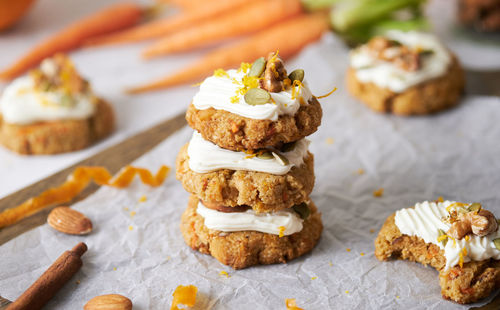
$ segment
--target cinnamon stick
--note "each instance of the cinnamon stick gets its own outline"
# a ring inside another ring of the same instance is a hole
[[[81,256],[87,251],[87,245],[80,241],[72,250],[64,252],[22,295],[18,299],[8,306],[7,310],[34,310],[41,309],[59,290],[80,268],[82,264]]]

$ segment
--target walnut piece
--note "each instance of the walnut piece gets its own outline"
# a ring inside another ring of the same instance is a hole
[[[472,233],[478,236],[485,236],[497,230],[498,226],[495,216],[489,211],[482,209],[478,212],[473,211],[461,214],[460,214],[457,221],[453,223],[449,230],[448,229],[447,235],[456,239],[461,239],[468,234]]]
[[[270,92],[281,92],[284,88],[284,80],[288,78],[286,70],[283,61],[276,53],[272,52],[267,56],[267,60],[266,67],[264,73],[263,79],[261,81],[261,88],[262,88]]]
[[[396,41],[383,37],[375,37],[369,41],[367,45],[370,51],[378,58],[382,60],[392,62],[398,67],[404,70],[409,71],[416,71],[421,68],[421,53],[411,50],[406,46]]]

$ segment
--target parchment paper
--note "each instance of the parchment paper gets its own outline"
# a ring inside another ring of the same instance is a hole
[[[311,136],[311,150],[315,155],[316,184],[312,197],[322,213],[324,229],[321,241],[312,253],[289,263],[235,271],[210,257],[193,251],[185,245],[179,230],[180,217],[187,204],[188,195],[172,173],[161,188],[150,188],[137,181],[130,188],[122,190],[104,187],[88,198],[73,206],[93,220],[95,230],[87,237],[66,236],[44,225],[20,236],[0,247],[0,295],[13,300],[31,284],[62,252],[82,240],[90,246],[82,269],[51,302],[47,309],[79,309],[93,296],[110,293],[119,293],[133,299],[134,309],[166,309],[170,305],[172,291],[179,285],[195,284],[199,289],[197,309],[285,309],[284,298],[296,298],[298,305],[306,309],[423,309],[454,309],[463,307],[441,298],[437,271],[406,261],[380,262],[374,257],[373,241],[385,218],[397,209],[410,206],[415,202],[442,197],[462,201],[479,201],[500,216],[500,147],[500,98],[465,98],[459,107],[434,116],[407,118],[376,114],[349,96],[344,87],[347,51],[333,36],[327,35],[317,44],[310,46],[289,63],[289,68],[303,68],[314,94],[322,95],[336,85],[339,90],[321,102],[325,114],[319,131]],[[192,130],[185,128],[134,163],[155,170],[163,163],[173,167],[177,151],[189,140]],[[385,188],[383,197],[375,198],[372,193],[379,188]],[[218,274],[223,270],[229,274],[228,278]],[[138,202],[144,194],[147,202]]]

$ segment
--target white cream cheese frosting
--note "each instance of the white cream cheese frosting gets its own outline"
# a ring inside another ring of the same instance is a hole
[[[438,242],[439,233],[438,229],[447,232],[452,225],[442,220],[449,215],[447,208],[456,202],[451,201],[437,202],[429,202],[427,201],[417,204],[412,208],[403,209],[396,212],[395,219],[395,223],[402,234],[420,237],[427,243],[432,243],[443,249],[446,260],[445,271],[459,263],[461,255],[463,258],[463,262],[476,261],[480,261],[492,258],[497,260],[500,259],[500,250],[496,249],[493,240],[500,237],[500,230],[483,237],[472,234],[467,239],[463,238],[459,240],[449,239],[444,246],[442,242]]]
[[[67,105],[64,97],[68,95],[61,91],[51,91],[43,92],[35,88],[34,82],[31,76],[25,75],[13,81],[5,90],[0,98],[0,112],[5,122],[12,124],[25,125],[43,121],[48,121],[74,119],[86,119],[94,114],[96,105],[96,99],[93,94],[89,92],[82,94],[72,95],[72,103]],[[45,60],[41,66],[42,71],[51,70],[50,60]]]
[[[269,213],[257,213],[251,209],[244,212],[222,212],[205,207],[200,200],[197,209],[197,213],[204,218],[204,223],[207,228],[224,232],[247,231],[257,231],[271,234],[280,235],[280,231],[284,235],[289,235],[301,231],[303,227],[303,221],[293,210],[286,210]]]
[[[416,71],[406,71],[398,67],[390,62],[379,59],[369,50],[368,46],[365,45],[353,50],[350,55],[350,65],[355,71],[356,76],[358,80],[364,83],[373,83],[380,87],[385,88],[397,93],[402,92],[410,87],[423,82],[427,80],[441,76],[446,72],[451,61],[451,55],[447,50],[434,35],[415,31],[407,32],[397,31],[393,30],[386,33],[385,37],[399,42],[407,46],[411,49],[426,50],[432,51],[433,53],[423,58],[421,68]],[[386,52],[390,52],[389,48]]]
[[[203,139],[200,133],[195,131],[189,143],[187,151],[189,158],[188,164],[191,170],[198,173],[205,173],[222,169],[255,171],[262,172],[278,175],[283,175],[289,172],[293,166],[301,166],[304,162],[304,158],[308,152],[309,140],[305,139],[301,139],[295,143],[295,147],[291,151],[279,153],[288,159],[289,163],[284,165],[275,158],[267,159],[262,159],[243,152],[232,151],[220,147],[213,143]]]
[[[301,86],[291,87],[284,91],[277,93],[271,92],[272,101],[262,105],[250,105],[246,103],[243,96],[239,95],[237,101],[233,103],[231,100],[236,94],[245,73],[237,70],[227,70],[227,76],[212,76],[205,79],[202,83],[198,92],[194,97],[192,103],[199,110],[204,110],[210,108],[227,111],[234,114],[253,119],[277,121],[280,115],[294,115],[300,107],[301,102],[307,104],[313,96],[305,81]],[[294,93],[291,92],[294,87]]]

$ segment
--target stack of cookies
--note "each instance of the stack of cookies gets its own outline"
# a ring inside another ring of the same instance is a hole
[[[289,261],[312,250],[320,238],[322,227],[320,215],[309,197],[314,184],[313,156],[308,150],[309,142],[305,137],[316,131],[321,122],[322,112],[320,104],[310,91],[304,81],[304,70],[298,69],[288,74],[282,61],[276,53],[271,53],[267,58],[261,57],[252,64],[243,63],[239,69],[225,71],[220,69],[202,83],[187,112],[186,118],[189,124],[195,131],[189,143],[182,148],[177,159],[177,177],[191,195],[187,209],[182,216],[181,230],[186,243],[194,249],[213,256],[224,264],[239,269],[258,264],[270,264]]]

